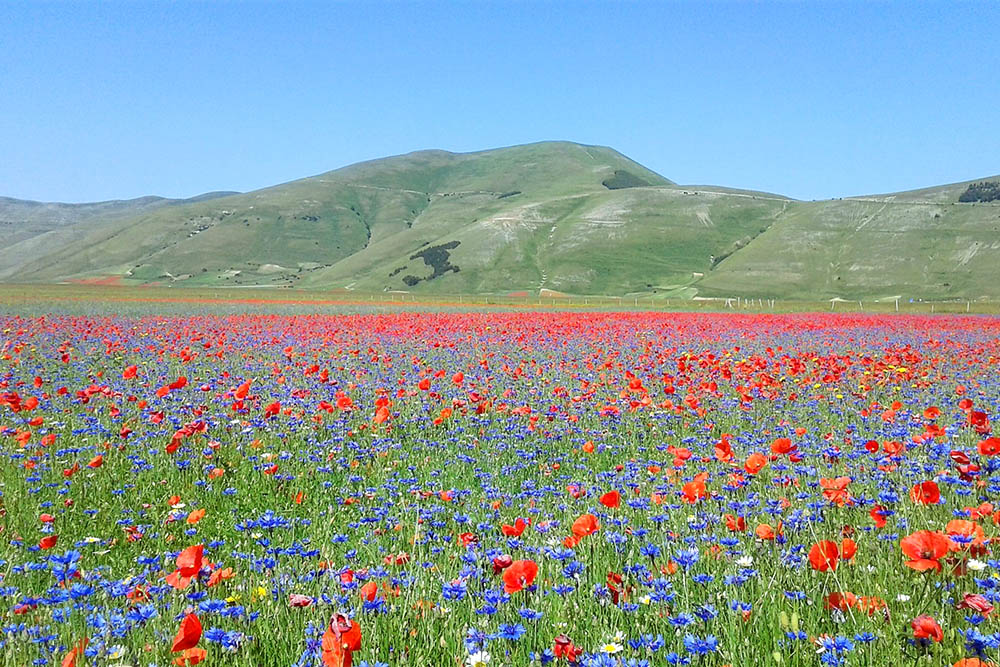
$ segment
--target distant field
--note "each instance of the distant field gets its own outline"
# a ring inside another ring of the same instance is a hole
[[[800,312],[843,312],[923,314],[948,313],[1000,314],[1000,301],[977,300],[917,301],[900,300],[864,301],[729,299],[693,299],[658,297],[561,296],[541,297],[526,295],[438,295],[391,293],[361,293],[342,290],[249,287],[244,289],[148,287],[113,285],[46,285],[0,284],[0,312],[30,311],[40,313],[50,309],[95,312],[116,308],[131,310],[183,309],[195,306],[206,309],[261,311],[275,310],[305,312],[370,312],[384,310],[471,310],[486,309],[519,310],[731,312],[789,313]]]

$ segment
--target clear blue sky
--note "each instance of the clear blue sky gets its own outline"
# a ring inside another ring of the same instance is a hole
[[[754,188],[810,199],[899,190],[1000,174],[1000,3],[643,3],[637,2],[419,3],[67,2],[6,2],[0,5],[0,195],[46,200],[83,201],[144,195],[189,196],[216,189],[249,190],[333,169],[360,160],[428,148],[467,151],[551,139],[609,145],[677,182]]]

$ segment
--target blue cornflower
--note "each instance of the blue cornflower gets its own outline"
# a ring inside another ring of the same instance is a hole
[[[718,649],[718,643],[717,638],[713,635],[706,635],[703,639],[693,635],[685,635],[683,642],[686,652],[696,655],[703,655],[714,652]]]
[[[682,549],[675,553],[674,560],[678,565],[686,569],[697,563],[700,557],[700,552],[696,549]]]
[[[506,639],[515,641],[521,638],[526,633],[526,629],[522,624],[519,623],[515,624],[501,624],[495,636],[500,639]]]

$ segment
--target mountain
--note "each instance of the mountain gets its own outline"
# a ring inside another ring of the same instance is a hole
[[[79,239],[86,228],[78,223],[118,220],[163,207],[208,200],[237,193],[231,192],[212,192],[188,199],[175,199],[153,196],[149,196],[127,200],[116,200],[79,204],[42,202],[0,197],[0,232],[6,243],[0,250],[0,277],[9,278],[20,268],[46,254],[54,248],[70,244]]]
[[[851,298],[897,296],[930,300],[934,299],[1000,297],[1000,201],[961,202],[960,198],[978,183],[1000,183],[1000,177],[891,194],[791,204],[779,222],[716,267],[698,284],[699,294],[722,296],[774,296],[797,299],[840,297]]]
[[[544,142],[472,153],[424,151],[362,163],[253,192],[166,203],[154,198],[92,205],[77,219],[66,217],[20,242],[17,254],[0,252],[0,280],[28,282],[74,281],[217,286],[263,285],[347,289],[365,293],[389,290],[436,294],[538,292],[776,297],[781,298],[867,298],[899,295],[920,298],[1000,296],[995,267],[1000,259],[1000,201],[990,179],[901,193],[807,203],[772,194],[711,186],[679,186],[610,148],[563,142]]]

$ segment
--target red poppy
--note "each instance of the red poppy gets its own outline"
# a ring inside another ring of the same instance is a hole
[[[362,637],[360,627],[358,623],[349,619],[343,614],[338,613],[331,620],[323,636],[321,645],[322,655],[322,663],[324,667],[351,667],[352,661],[352,653],[361,649]]]
[[[369,602],[374,601],[377,593],[377,583],[374,581],[369,581],[360,588],[359,592],[362,598]]]
[[[199,664],[205,660],[207,656],[207,652],[204,648],[195,647],[183,651],[180,656],[173,660],[173,664],[177,667],[192,667]]]
[[[776,536],[775,530],[768,524],[761,523],[755,529],[755,535],[762,540],[773,540]]]
[[[564,634],[559,634],[554,640],[553,653],[556,658],[564,658],[571,663],[575,663],[577,658],[577,649],[568,636]]]
[[[983,440],[978,443],[978,450],[981,455],[989,457],[1000,454],[1000,437],[993,436]]]
[[[745,517],[741,516],[737,517],[732,514],[725,514],[723,518],[726,525],[727,529],[733,532],[741,532],[746,530],[746,522]]]
[[[87,645],[89,644],[89,638],[85,637],[75,644],[64,657],[60,664],[60,667],[76,667],[76,661],[78,657],[83,656]]]
[[[845,613],[849,608],[854,607],[858,604],[858,599],[855,594],[848,592],[835,592],[828,595],[824,598],[824,607],[829,610],[835,609]]]
[[[512,565],[513,561],[510,555],[504,554],[494,558],[492,562],[493,573],[498,574]]]
[[[508,537],[519,537],[525,530],[528,524],[523,518],[517,518],[514,523],[514,525],[508,525],[506,524],[502,525],[501,530],[504,535]]]
[[[841,507],[853,501],[847,488],[851,481],[851,477],[842,476],[832,479],[821,478],[819,481],[823,490],[822,495],[828,500],[836,505]]]
[[[985,412],[972,410],[974,411],[969,411],[968,420],[969,425],[972,426],[975,431],[981,435],[985,435],[989,434],[991,430],[989,417]]]
[[[49,535],[41,539],[38,544],[39,548],[45,550],[53,548],[56,544],[58,539],[58,535]]]
[[[572,531],[575,536],[581,537],[595,533],[601,528],[595,516],[591,514],[585,514],[576,519],[572,525]]]
[[[538,566],[534,561],[528,560],[519,560],[512,563],[503,573],[504,589],[507,594],[512,594],[532,585],[538,573]]]
[[[870,516],[875,524],[876,528],[883,528],[887,523],[886,518],[886,510],[879,505],[875,505],[869,513]]]
[[[694,504],[699,500],[706,497],[706,488],[704,482],[700,480],[697,480],[684,484],[682,488],[682,499],[689,504]]]
[[[910,495],[911,500],[916,504],[929,505],[934,505],[939,503],[941,497],[938,485],[933,480],[928,480],[915,485],[911,488]]]
[[[767,464],[767,458],[762,454],[758,452],[750,455],[745,462],[744,468],[748,474],[755,475]]]
[[[939,624],[930,615],[922,615],[915,618],[911,621],[911,626],[913,630],[913,638],[919,640],[932,640],[939,643],[943,638],[943,633]]]
[[[840,545],[840,558],[844,561],[851,561],[856,554],[857,550],[857,544],[852,538],[845,538]]]
[[[966,609],[974,611],[984,616],[988,616],[994,609],[993,605],[982,595],[969,593],[965,593],[962,600],[958,602],[955,606],[957,610],[961,610]]]
[[[797,446],[792,444],[791,439],[782,437],[774,440],[771,446],[771,451],[773,454],[780,455],[793,453],[797,448]]]
[[[933,569],[940,572],[942,566],[939,560],[948,553],[951,542],[946,535],[935,531],[924,530],[917,531],[902,539],[900,545],[903,553],[911,559],[905,562],[906,566],[921,572]]]
[[[188,613],[182,620],[172,645],[171,652],[178,652],[195,647],[202,635],[202,626],[197,616],[193,613]]]
[[[197,577],[201,569],[204,549],[204,545],[196,545],[185,548],[177,557],[175,571],[166,577],[167,583],[179,590],[183,590],[187,588],[192,578]]]
[[[617,508],[620,506],[621,498],[620,493],[616,490],[614,490],[604,494],[600,497],[599,502],[609,508]]]
[[[839,557],[839,550],[838,546],[835,542],[828,540],[823,540],[813,545],[809,552],[809,559],[811,567],[815,570],[822,572],[830,570],[836,570],[837,564]]]

